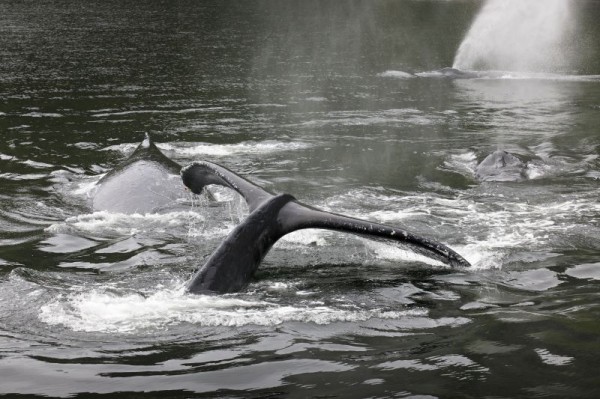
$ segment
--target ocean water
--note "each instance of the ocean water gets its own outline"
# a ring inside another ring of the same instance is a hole
[[[472,64],[467,76],[446,73],[477,18],[493,20],[480,1],[171,1],[28,1],[0,2],[0,395],[34,397],[288,398],[323,397],[430,398],[599,397],[600,202],[600,60],[598,47],[600,7],[597,1],[568,1],[570,46],[549,59],[561,62],[517,68]],[[397,247],[330,231],[306,230],[287,235],[271,250],[247,290],[220,296],[186,295],[183,285],[248,211],[241,198],[226,189],[212,188],[216,203],[182,190],[172,206],[158,214],[123,214],[93,211],[90,198],[99,179],[129,155],[146,134],[150,133],[165,154],[183,166],[198,159],[220,163],[271,191],[292,194],[301,201],[326,210],[396,226],[447,244],[473,264],[469,270],[454,270]],[[523,162],[521,175],[478,179],[476,165],[497,149],[509,151]]]

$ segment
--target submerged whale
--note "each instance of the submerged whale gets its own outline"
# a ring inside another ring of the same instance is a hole
[[[480,77],[477,73],[470,71],[465,71],[458,69],[450,67],[446,67],[436,71],[444,77],[454,79],[470,79]]]
[[[105,211],[128,214],[139,213],[143,214],[156,212],[174,203],[181,195],[183,191],[179,174],[181,166],[164,155],[151,140],[147,133],[145,138],[128,158],[104,176],[97,184],[92,194],[92,206],[95,211]]]
[[[216,163],[202,161],[193,163],[181,169],[181,176],[184,184],[195,194],[201,194],[207,185],[215,184],[231,188],[243,196],[249,206],[250,214],[235,228],[212,254],[206,262],[193,276],[186,286],[187,292],[201,294],[220,294],[238,291],[246,287],[259,265],[270,249],[281,237],[294,231],[309,228],[318,228],[350,233],[373,239],[394,241],[428,257],[439,260],[451,266],[466,267],[471,266],[463,257],[443,244],[418,236],[402,229],[357,219],[323,211],[301,203],[289,194],[274,195]]]
[[[497,150],[487,156],[482,162],[478,164],[475,170],[476,178],[481,181],[519,181],[524,179],[527,165],[514,155],[503,150]]]
[[[471,71],[465,71],[450,67],[446,67],[440,69],[426,72],[422,72],[415,74],[420,77],[435,78],[460,79],[472,79],[480,77],[478,73]]]

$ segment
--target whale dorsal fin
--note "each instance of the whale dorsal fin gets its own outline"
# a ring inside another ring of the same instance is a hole
[[[118,174],[129,166],[139,161],[147,161],[156,163],[172,174],[180,174],[181,166],[163,154],[154,143],[149,134],[145,132],[145,138],[136,148],[130,156],[122,162],[116,166],[99,181],[100,184]]]
[[[172,173],[177,174],[181,171],[181,166],[163,154],[153,141],[148,133],[145,133],[145,139],[138,145],[134,151],[126,161],[126,162],[131,163],[141,160],[150,160],[161,164],[167,168]]]
[[[115,167],[101,178],[92,192],[91,204],[94,211],[104,211],[129,214],[136,213],[153,213],[172,205],[183,192],[178,175],[181,167],[162,153],[152,141],[147,134],[145,139],[137,147],[130,156]]]

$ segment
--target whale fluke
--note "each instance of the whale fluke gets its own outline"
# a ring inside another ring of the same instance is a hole
[[[363,236],[370,239],[392,241],[419,253],[454,267],[466,267],[471,266],[463,257],[443,244],[416,235],[402,229],[323,211],[301,203],[289,194],[274,195],[251,182],[221,166],[210,162],[203,161],[192,163],[181,170],[182,181],[193,193],[200,194],[206,185],[216,184],[228,187],[235,190],[243,196],[249,204],[250,215],[236,227],[213,253],[205,264],[195,274],[187,285],[187,290],[192,293],[202,294],[235,292],[244,288],[249,282],[260,263],[274,244],[284,235],[301,229],[312,228],[328,229]]]
[[[185,186],[189,188],[194,194],[201,194],[206,186],[213,184],[230,188],[238,192],[246,201],[249,207],[250,212],[257,208],[260,204],[274,195],[261,187],[251,182],[229,170],[217,164],[205,161],[197,161],[181,169],[181,177]]]

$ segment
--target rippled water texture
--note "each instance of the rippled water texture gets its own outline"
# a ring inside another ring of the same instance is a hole
[[[480,1],[146,1],[0,1],[0,393],[60,397],[464,397],[510,398],[519,397],[599,397],[600,237],[598,190],[600,179],[600,57],[598,51],[600,4],[596,1],[568,1],[570,42],[553,68],[503,69],[502,64],[473,71],[446,70],[483,7]],[[236,294],[209,297],[184,294],[184,283],[249,210],[239,197],[224,188],[211,188],[215,201],[173,184],[171,200],[156,213],[130,214],[92,210],[92,198],[100,178],[132,153],[147,131],[166,155],[183,166],[197,159],[220,163],[273,192],[293,194],[301,201],[326,210],[397,226],[447,244],[473,263],[472,270],[454,270],[397,247],[328,231],[306,230],[287,235],[269,253],[248,289]],[[499,148],[519,158],[516,171],[482,176],[476,165]]]

